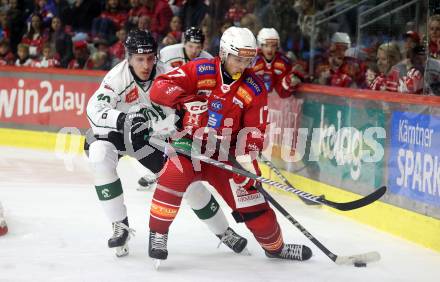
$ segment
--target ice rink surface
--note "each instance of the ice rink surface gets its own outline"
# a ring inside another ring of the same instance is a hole
[[[137,180],[145,171],[135,160],[123,158],[118,168],[124,188],[130,224],[136,231],[136,235],[130,242],[130,256],[116,259],[113,251],[107,248],[107,240],[111,235],[111,226],[101,209],[85,159],[81,157],[60,156],[46,152],[0,147],[0,199],[3,203],[10,232],[0,239],[0,281],[201,281],[369,281],[440,281],[440,254],[412,243],[319,208],[309,207],[291,198],[272,193],[286,209],[316,237],[333,252],[340,255],[349,255],[378,250],[382,257],[381,261],[369,264],[367,268],[357,268],[350,266],[338,266],[330,260],[281,215],[277,214],[284,233],[284,241],[306,244],[312,248],[314,255],[308,262],[297,262],[268,259],[244,225],[234,223],[229,210],[218,196],[233,229],[249,239],[248,248],[252,256],[244,256],[235,254],[223,245],[217,248],[218,240],[196,217],[185,203],[170,230],[168,246],[169,258],[163,262],[159,271],[155,271],[147,254],[148,215],[152,191],[137,192]]]

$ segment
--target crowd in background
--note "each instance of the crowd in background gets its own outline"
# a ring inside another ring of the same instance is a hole
[[[279,32],[281,40],[281,50],[295,63],[304,67],[305,81],[332,86],[351,87],[409,93],[440,94],[440,13],[434,8],[439,6],[436,0],[430,0],[428,5],[422,6],[426,19],[420,21],[418,26],[412,21],[407,22],[403,31],[393,36],[379,30],[374,34],[369,34],[358,47],[352,42],[356,32],[356,16],[352,13],[346,13],[325,25],[313,28],[313,17],[318,12],[337,4],[337,0],[225,0],[219,1],[187,0],[9,0],[0,0],[0,65],[39,67],[57,67],[73,69],[108,70],[126,57],[123,42],[132,28],[149,29],[162,47],[180,42],[185,29],[192,26],[200,27],[205,35],[204,49],[213,55],[218,53],[220,37],[225,29],[233,25],[248,27],[256,36],[262,27],[273,27]],[[309,52],[312,38],[316,41],[313,52]],[[314,59],[311,67],[309,58],[312,54]]]

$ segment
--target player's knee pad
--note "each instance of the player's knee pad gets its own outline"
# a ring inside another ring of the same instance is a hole
[[[189,185],[186,192],[184,197],[191,208],[197,210],[201,209],[207,205],[211,199],[212,195],[211,194],[201,181],[196,181]]]
[[[111,143],[107,141],[98,140],[90,144],[89,151],[89,163],[93,173],[95,181],[95,185],[102,185],[114,182],[116,180],[119,178],[117,174],[116,169],[118,162],[118,153],[115,146]]]

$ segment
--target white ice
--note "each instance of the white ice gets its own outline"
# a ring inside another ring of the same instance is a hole
[[[235,223],[229,214],[230,210],[218,197],[233,228],[248,238],[251,256],[236,255],[224,246],[217,249],[218,239],[197,219],[188,206],[184,204],[171,228],[169,236],[169,259],[163,262],[159,271],[154,270],[152,262],[147,255],[148,215],[152,192],[137,192],[137,180],[145,171],[135,160],[123,158],[118,168],[123,183],[131,227],[137,230],[136,235],[130,242],[130,256],[116,259],[113,251],[107,248],[106,243],[111,233],[111,226],[101,209],[85,159],[77,156],[63,160],[53,153],[29,150],[0,147],[0,198],[4,207],[10,231],[6,236],[0,237],[0,281],[224,281],[440,281],[440,254],[415,244],[319,208],[311,208],[292,198],[273,194],[280,203],[316,237],[333,252],[340,255],[349,255],[378,250],[382,257],[381,261],[369,264],[366,268],[336,265],[278,213],[278,218],[283,229],[285,241],[306,244],[312,248],[314,255],[308,262],[297,262],[268,259],[244,225]]]

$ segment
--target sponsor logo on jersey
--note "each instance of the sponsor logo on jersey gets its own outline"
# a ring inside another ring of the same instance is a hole
[[[226,93],[230,91],[230,86],[225,84],[222,84],[221,89],[223,93]]]
[[[214,79],[203,79],[205,80],[201,80],[197,82],[197,87],[215,87],[216,83],[216,80]]]
[[[208,110],[208,119],[207,126],[213,128],[218,128],[220,125],[223,118],[223,115],[212,111],[210,110]]]
[[[165,92],[165,94],[170,95],[171,95],[180,90],[182,90],[182,88],[178,86],[170,86]]]
[[[255,94],[257,96],[261,94],[262,90],[260,86],[254,78],[250,76],[249,76],[245,78],[245,83]]]
[[[275,74],[279,75],[283,73],[281,72],[283,71],[276,69],[274,70]]]
[[[238,105],[242,110],[244,106],[242,101],[238,99],[238,98],[234,96],[232,102],[237,105]]]
[[[276,62],[274,65],[275,68],[277,69],[284,70],[286,69],[285,64],[284,64],[280,62]]]
[[[239,48],[238,51],[239,49],[238,56],[241,57],[255,57],[257,52],[256,53],[256,49],[250,48]]]
[[[214,111],[218,111],[222,109],[223,105],[222,105],[221,101],[217,100],[215,100],[211,102],[211,107]]]
[[[243,100],[246,105],[249,105],[252,101],[252,95],[247,91],[244,88],[240,87],[239,87],[237,91],[237,96]]]
[[[264,67],[264,63],[259,63],[255,65],[253,69],[255,72],[262,70]]]
[[[197,73],[198,75],[211,74],[215,74],[215,64],[207,63],[203,64],[201,64],[197,66]]]
[[[125,102],[127,103],[131,103],[135,101],[139,98],[139,95],[137,87],[134,87],[125,97]]]

